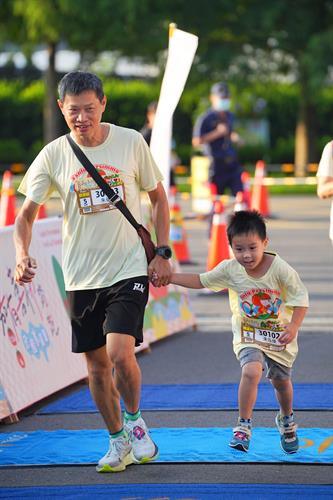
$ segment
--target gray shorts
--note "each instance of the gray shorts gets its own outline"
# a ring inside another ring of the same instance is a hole
[[[290,379],[291,375],[292,369],[277,362],[267,356],[264,352],[259,349],[251,347],[246,347],[241,350],[239,354],[239,359],[241,368],[246,364],[250,362],[261,362],[264,371],[265,364],[267,369],[266,378],[271,379]]]

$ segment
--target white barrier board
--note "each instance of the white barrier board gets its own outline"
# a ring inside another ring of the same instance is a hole
[[[32,285],[19,286],[14,281],[15,255],[13,241],[13,226],[1,229],[0,234],[0,407],[0,418],[16,412],[45,397],[87,376],[84,356],[71,353],[71,327],[66,308],[66,300],[61,267],[61,221],[58,217],[38,221],[34,224],[31,253],[37,260],[38,270]]]
[[[71,327],[67,311],[66,296],[61,266],[61,249],[62,243],[61,232],[62,220],[58,218],[47,218],[35,222],[30,254],[37,259],[38,267],[36,277],[31,285],[19,286],[14,282],[15,254],[13,240],[13,226],[0,229],[0,420],[23,409],[61,389],[86,377],[87,373],[84,355],[71,353]],[[150,287],[149,303],[146,310],[144,326],[144,342],[137,350],[147,348],[149,344],[183,329],[195,325],[195,318],[191,310],[185,289],[171,285],[157,289]]]

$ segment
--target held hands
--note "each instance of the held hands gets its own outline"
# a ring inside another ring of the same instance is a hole
[[[26,283],[30,283],[34,278],[36,273],[35,269],[37,268],[37,263],[35,259],[29,256],[27,256],[17,261],[15,271],[15,280],[19,285],[23,285]]]
[[[288,323],[284,325],[284,331],[280,337],[279,341],[281,345],[286,345],[290,343],[297,337],[298,327],[293,323]]]
[[[148,277],[150,282],[156,287],[160,287],[168,285],[170,282],[172,270],[170,261],[163,258],[164,257],[156,256],[151,262],[148,267]]]

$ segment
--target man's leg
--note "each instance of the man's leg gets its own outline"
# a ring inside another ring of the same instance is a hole
[[[114,379],[116,387],[124,400],[125,406],[127,411],[134,413],[138,411],[140,403],[141,387],[141,371],[137,362],[134,349],[135,347],[135,338],[131,335],[112,333],[107,335],[107,351],[110,362],[114,368]]]
[[[107,353],[106,347],[105,346],[98,349],[85,353],[87,364],[89,380],[89,387],[95,403],[101,414],[110,433],[117,433],[122,429],[123,425],[120,406],[119,393],[115,385],[112,375],[112,364]]]
[[[107,348],[114,370],[114,377],[116,386],[125,404],[124,429],[129,435],[132,445],[132,458],[134,463],[139,464],[145,463],[154,460],[158,457],[158,448],[151,438],[147,427],[141,415],[140,408],[141,382],[141,371],[137,362],[134,349],[135,345],[135,338],[129,335],[113,333],[107,336]]]

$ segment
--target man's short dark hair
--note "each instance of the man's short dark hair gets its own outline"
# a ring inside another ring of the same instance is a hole
[[[98,99],[102,101],[104,94],[102,81],[94,74],[92,73],[81,71],[73,71],[66,74],[60,81],[58,85],[58,92],[60,101],[64,101],[66,95],[78,95],[85,91],[94,91]]]
[[[266,230],[266,226],[265,222],[263,218],[259,212],[255,210],[243,210],[236,212],[232,215],[227,228],[227,233],[229,244],[232,245],[232,241],[234,237],[242,234],[246,234],[253,233],[257,234],[263,242],[267,237]]]

